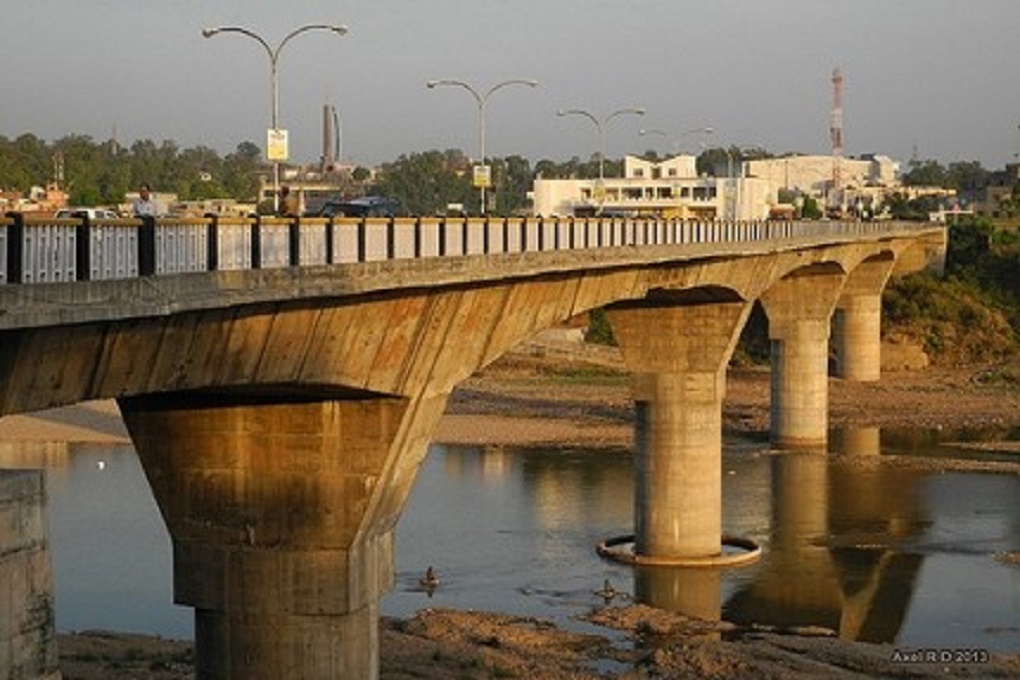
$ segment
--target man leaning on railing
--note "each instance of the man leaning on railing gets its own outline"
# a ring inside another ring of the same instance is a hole
[[[158,209],[156,201],[151,197],[151,188],[148,183],[142,183],[139,188],[139,197],[135,201],[133,205],[133,214],[137,217],[156,217],[158,213]]]

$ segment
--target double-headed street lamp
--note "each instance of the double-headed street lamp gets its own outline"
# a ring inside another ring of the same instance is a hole
[[[601,186],[604,180],[604,166],[606,143],[606,134],[605,129],[609,122],[620,115],[631,114],[640,116],[645,114],[645,108],[626,108],[615,110],[600,120],[588,111],[581,109],[558,110],[557,116],[578,115],[588,118],[595,125],[600,137],[599,164],[599,181]]]
[[[671,148],[672,153],[676,155],[680,153],[680,144],[679,139],[675,140],[665,131],[658,129],[641,129],[638,134],[642,136],[651,135],[659,135],[664,137]],[[714,132],[714,128],[709,126],[694,128],[683,131],[676,136],[679,138],[693,134],[703,134],[707,135]]]
[[[491,178],[486,161],[485,136],[485,112],[488,100],[492,94],[501,89],[513,85],[524,85],[534,88],[539,84],[536,80],[524,79],[514,79],[503,81],[494,85],[484,92],[480,93],[470,85],[462,81],[453,79],[429,80],[425,85],[430,89],[440,86],[453,86],[460,87],[468,91],[475,99],[477,106],[479,154],[479,165],[473,180],[480,191],[480,215],[487,214],[486,189],[491,183]]]
[[[279,113],[278,62],[283,47],[293,38],[308,31],[323,30],[343,35],[349,31],[345,25],[309,24],[297,28],[286,35],[274,49],[267,41],[256,33],[246,28],[234,26],[207,28],[202,30],[203,37],[210,38],[221,33],[237,33],[248,37],[258,42],[265,50],[269,58],[270,66],[271,114],[271,127],[267,137],[267,158],[273,161],[273,197],[274,213],[279,209],[280,160],[286,160],[288,155],[285,137],[279,133]],[[282,149],[273,147],[282,143]]]

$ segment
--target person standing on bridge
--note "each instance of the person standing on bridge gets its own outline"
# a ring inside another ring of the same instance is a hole
[[[142,183],[139,188],[139,197],[135,201],[133,205],[133,210],[134,216],[139,217],[149,216],[156,217],[158,212],[158,208],[156,202],[151,195],[151,186],[147,183]]]

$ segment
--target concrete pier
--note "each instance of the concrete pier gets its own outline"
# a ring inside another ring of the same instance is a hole
[[[122,399],[122,411],[173,541],[175,602],[195,607],[198,679],[378,678],[378,599],[393,581],[392,529],[412,479],[390,467],[418,413],[407,399],[368,397],[324,401],[244,399],[233,396],[233,405],[219,407],[212,396]],[[406,456],[416,470],[420,456]]]
[[[0,470],[0,678],[32,680],[60,680],[55,632],[53,588],[46,531],[45,511],[46,501],[44,474],[38,471],[20,470]]]
[[[893,258],[886,256],[881,256],[862,263],[850,273],[842,289],[836,305],[833,321],[833,327],[836,361],[836,374],[845,379],[864,382],[871,382],[880,380],[881,364],[881,297],[894,265]]]
[[[635,554],[660,559],[694,560],[718,556],[721,552],[721,411],[725,388],[725,369],[751,305],[741,301],[616,307],[608,310],[609,319],[627,365],[635,375],[634,397],[637,411],[637,450],[635,464]]]
[[[840,270],[822,265],[799,271],[776,282],[761,298],[769,323],[769,336],[771,340],[771,431],[773,443],[784,448],[824,448],[827,440],[828,418],[828,356],[831,316],[845,279]]]

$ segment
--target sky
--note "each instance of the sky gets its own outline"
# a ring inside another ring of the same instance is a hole
[[[0,135],[11,139],[28,132],[50,142],[67,135],[86,135],[97,141],[171,140],[181,147],[207,146],[225,155],[247,140],[264,147],[271,116],[270,58],[256,41],[234,32],[203,39],[203,27],[240,25],[275,47],[290,31],[307,24],[345,24],[348,35],[313,30],[293,38],[279,53],[280,127],[288,129],[292,162],[314,162],[321,154],[322,106],[335,105],[342,120],[342,160],[370,166],[413,152],[454,148],[478,155],[477,104],[468,90],[452,87],[427,89],[428,79],[460,79],[481,93],[506,79],[536,79],[538,87],[504,87],[487,99],[485,121],[487,155],[559,160],[591,157],[601,146],[596,126],[581,116],[556,116],[559,109],[583,109],[602,121],[617,109],[641,107],[645,115],[620,115],[603,125],[607,157],[648,150],[697,152],[700,145],[762,147],[774,153],[829,154],[828,130],[833,101],[832,73],[837,66],[844,75],[843,115],[845,155],[884,154],[899,160],[978,161],[993,170],[1020,154],[1020,39],[1020,0],[276,0],[0,0],[5,30],[0,45]],[[711,135],[689,132],[702,127],[714,128]],[[639,135],[641,128],[667,133]]]

